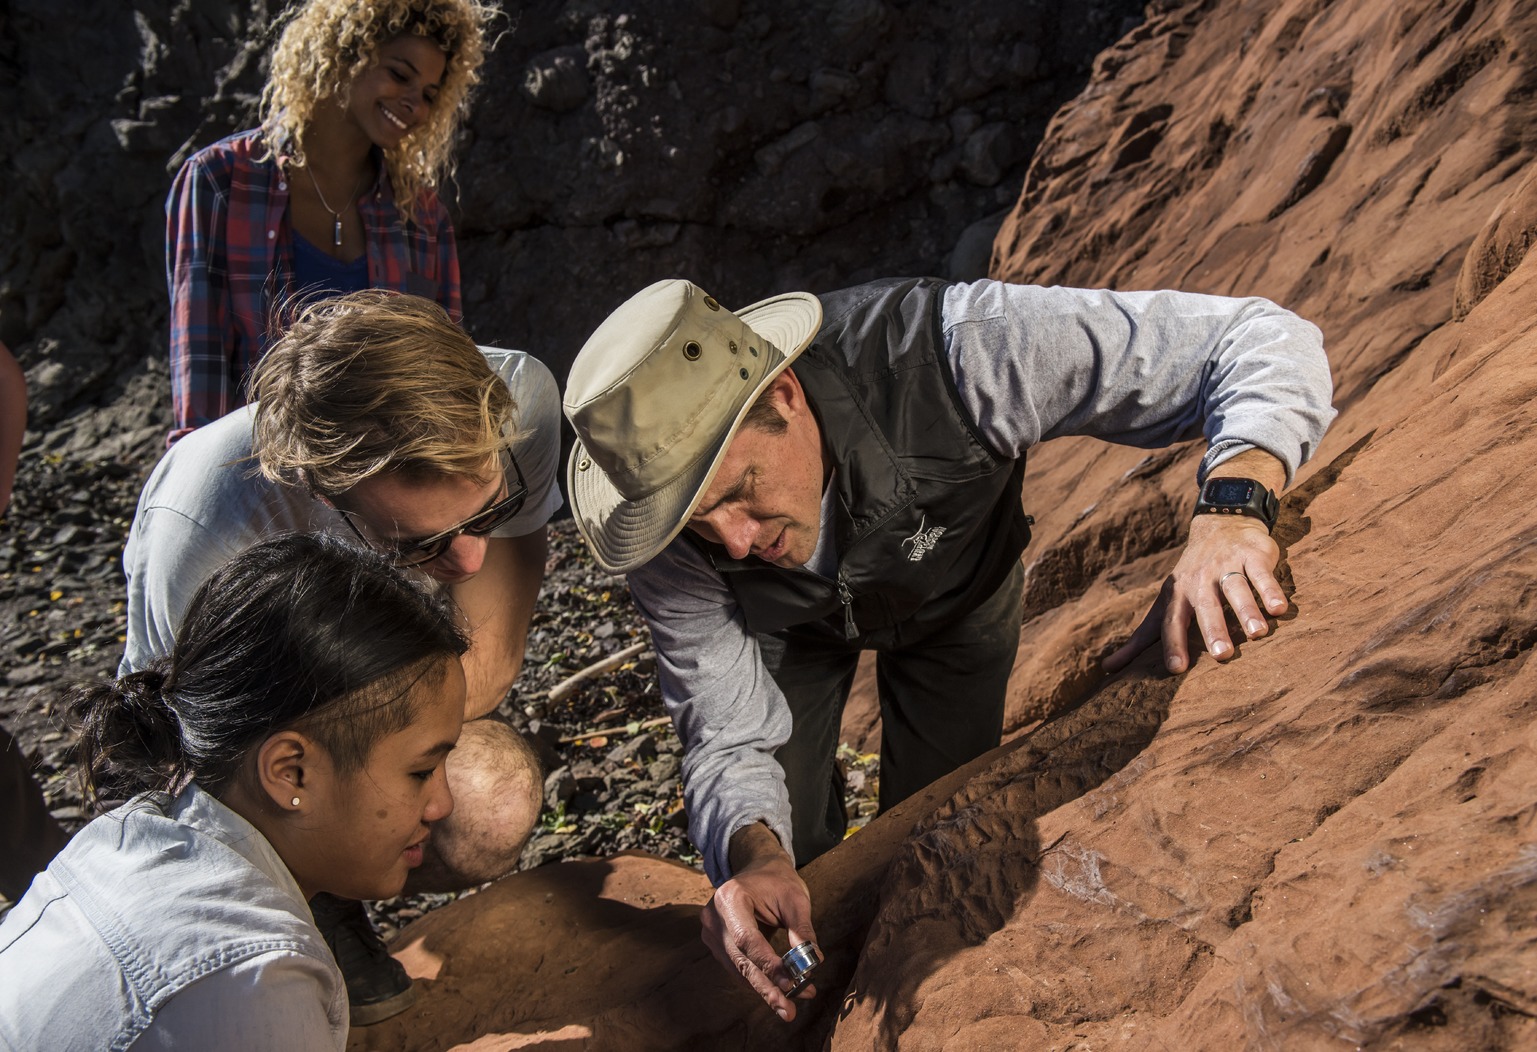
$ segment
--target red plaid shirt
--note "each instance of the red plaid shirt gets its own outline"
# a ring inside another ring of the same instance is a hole
[[[281,330],[277,320],[294,284],[292,238],[288,214],[288,184],[281,157],[258,160],[266,149],[259,130],[235,134],[198,152],[181,167],[167,200],[167,276],[171,301],[170,354],[174,424],[166,444],[244,404],[249,371]],[[434,193],[423,191],[413,224],[406,224],[397,211],[389,179],[381,167],[380,179],[357,203],[364,228],[369,285],[436,299],[457,323],[462,317],[456,242],[447,211]]]

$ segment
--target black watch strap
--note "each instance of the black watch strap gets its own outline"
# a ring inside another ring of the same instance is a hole
[[[1235,514],[1249,516],[1263,521],[1268,530],[1273,530],[1279,511],[1279,501],[1275,493],[1261,483],[1253,479],[1236,477],[1213,477],[1208,479],[1203,487],[1195,509],[1196,514]]]

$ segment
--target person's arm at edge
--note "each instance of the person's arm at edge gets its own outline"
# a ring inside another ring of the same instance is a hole
[[[21,447],[25,432],[27,412],[27,393],[25,377],[19,363],[4,344],[0,342],[0,515],[7,508],[12,493]]]

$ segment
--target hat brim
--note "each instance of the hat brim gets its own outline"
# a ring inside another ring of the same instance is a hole
[[[809,346],[822,324],[822,306],[814,295],[799,292],[776,295],[734,312],[781,355],[758,380],[721,439],[669,484],[640,500],[626,500],[586,452],[579,437],[568,458],[567,487],[575,521],[601,568],[612,574],[624,574],[648,562],[682,531],[693,509],[709,485],[749,409],[766,388]]]

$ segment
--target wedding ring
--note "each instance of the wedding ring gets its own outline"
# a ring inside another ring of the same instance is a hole
[[[1219,577],[1219,589],[1223,586],[1227,577],[1236,575],[1247,578],[1246,574],[1241,570],[1239,571],[1228,571]]]

